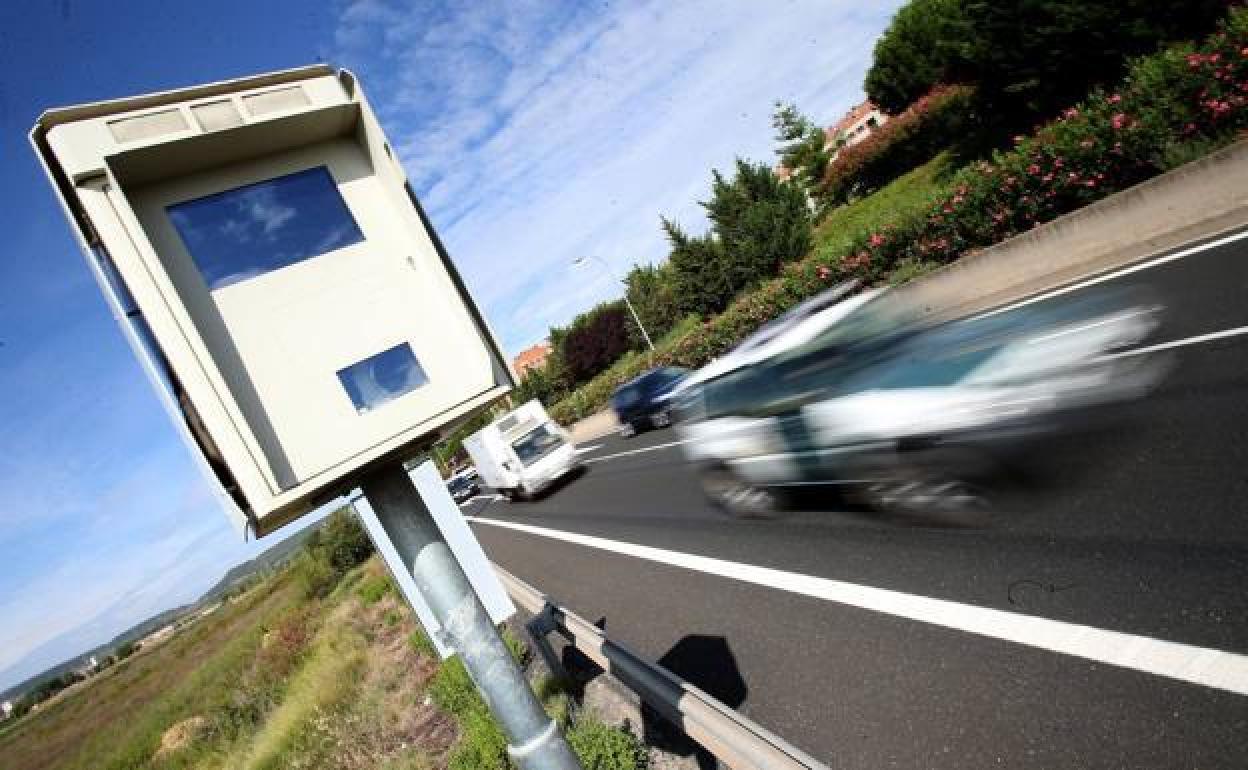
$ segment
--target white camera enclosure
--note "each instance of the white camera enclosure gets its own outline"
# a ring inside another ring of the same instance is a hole
[[[221,487],[236,521],[262,536],[344,492],[375,462],[400,461],[509,391],[514,381],[505,358],[431,227],[356,80],[349,72],[316,66],[174,91],[49,111],[40,118],[31,136],[113,310],[195,454]]]

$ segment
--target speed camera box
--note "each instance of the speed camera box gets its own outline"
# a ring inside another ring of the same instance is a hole
[[[514,381],[503,356],[427,219],[355,78],[348,72],[317,66],[162,93],[47,111],[37,123],[31,137],[109,301],[190,443],[245,526],[263,535],[347,490],[373,463],[395,461],[422,448],[508,391]]]

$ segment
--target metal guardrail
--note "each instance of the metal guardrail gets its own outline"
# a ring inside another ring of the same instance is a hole
[[[516,603],[534,616],[537,621],[532,628],[543,644],[546,633],[557,632],[579,651],[638,695],[642,701],[657,711],[727,766],[736,770],[829,770],[826,766],[675,674],[638,656],[619,644],[608,639],[600,628],[554,603],[538,590],[494,564],[507,591]]]

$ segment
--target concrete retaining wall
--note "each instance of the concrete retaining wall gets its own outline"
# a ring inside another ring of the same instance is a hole
[[[1056,287],[1139,260],[1186,243],[1202,240],[1248,225],[1248,141],[1241,142],[1083,208],[961,260],[902,287],[898,294],[934,315],[956,317]]]

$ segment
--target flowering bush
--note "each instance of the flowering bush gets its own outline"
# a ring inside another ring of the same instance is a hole
[[[890,119],[858,143],[843,148],[829,166],[816,193],[823,205],[838,205],[878,188],[910,169],[921,164],[954,141],[964,130],[970,115],[973,88],[962,85],[937,85],[904,111]]]
[[[1233,141],[1248,125],[1248,10],[1238,8],[1202,46],[1178,46],[1132,63],[1128,78],[1113,92],[1098,91],[1028,137],[1016,137],[1012,149],[994,153],[992,159],[966,167],[954,177],[951,193],[934,202],[924,218],[887,233],[863,233],[840,263],[841,273],[878,281],[904,259],[946,263],[971,250],[987,247],[1169,169],[1174,158],[1187,159],[1182,147],[1199,146],[1202,152]]]

